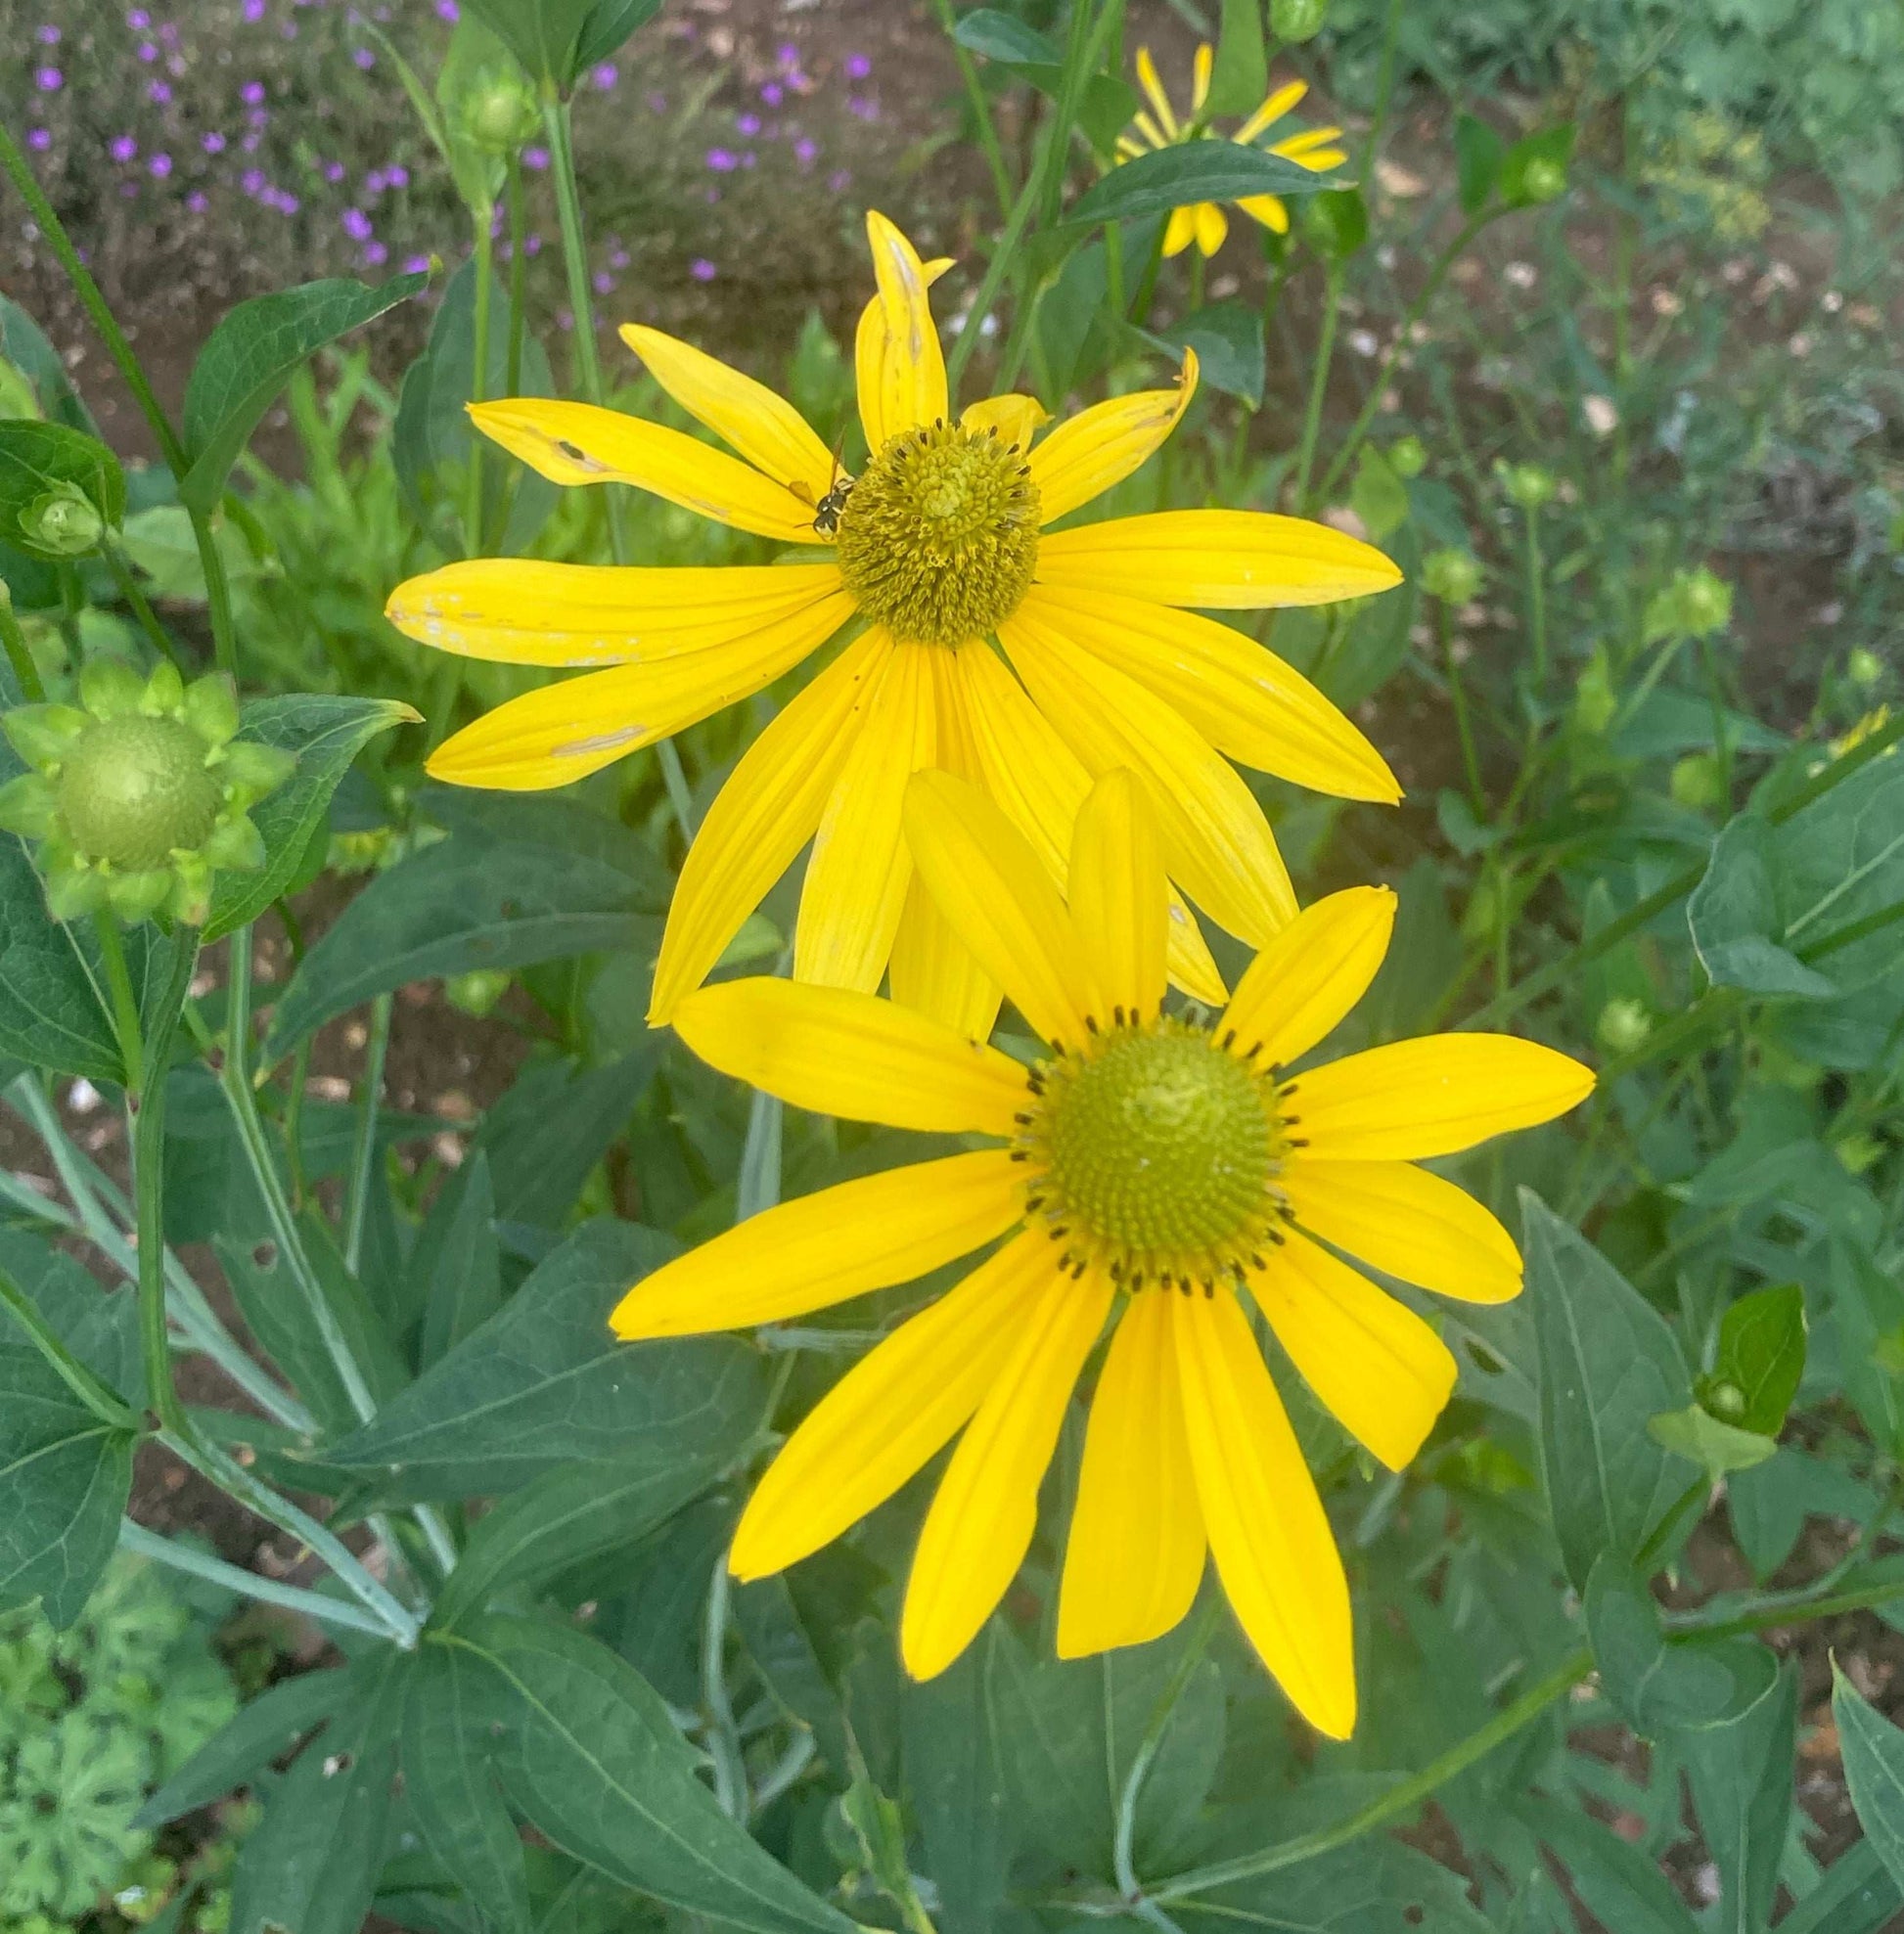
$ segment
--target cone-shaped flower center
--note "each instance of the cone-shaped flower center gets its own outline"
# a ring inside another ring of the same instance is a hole
[[[1094,1258],[1135,1289],[1149,1279],[1187,1286],[1236,1273],[1266,1245],[1280,1239],[1281,1204],[1272,1188],[1286,1142],[1273,1080],[1216,1045],[1207,1033],[1168,1017],[1092,1037],[1084,1049],[1045,1063],[1034,1078],[1040,1102],[1027,1117],[1021,1145],[1031,1165],[1027,1205],[1066,1246],[1067,1259]]]
[[[837,557],[841,575],[863,610],[901,640],[953,646],[984,636],[1016,609],[1029,585],[1036,561],[1039,498],[1020,452],[990,431],[971,431],[940,423],[890,437],[852,486],[839,517]]]
[[[78,852],[127,874],[164,868],[174,850],[199,848],[210,834],[221,805],[220,784],[205,768],[206,743],[191,726],[172,718],[126,714],[90,725],[64,758],[58,782],[59,804]]]

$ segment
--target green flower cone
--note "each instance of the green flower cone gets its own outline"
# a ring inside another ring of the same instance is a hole
[[[16,708],[1,721],[10,743],[32,770],[0,787],[0,828],[39,843],[49,910],[57,921],[109,912],[128,924],[161,914],[196,926],[208,917],[214,875],[221,871],[255,871],[265,863],[265,847],[249,810],[289,777],[297,762],[292,752],[237,739],[241,717],[231,681],[217,673],[187,686],[174,666],[161,662],[146,680],[121,661],[102,657],[86,664],[79,677],[79,705],[48,703]]]

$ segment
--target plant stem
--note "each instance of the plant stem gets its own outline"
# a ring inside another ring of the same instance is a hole
[[[11,593],[5,583],[0,581],[0,642],[23,695],[28,702],[44,702],[46,695],[43,684],[15,612]]]
[[[1357,170],[1358,178],[1366,190],[1392,100],[1399,33],[1405,0],[1389,0],[1384,25],[1378,73],[1376,97],[1369,129],[1364,142]]]
[[[526,218],[521,160],[519,153],[510,158],[507,180],[508,224],[511,241],[509,305],[510,309],[505,380],[506,393],[513,396],[521,392],[522,353],[525,329],[525,261]]]
[[[703,1633],[701,1671],[703,1699],[708,1721],[705,1736],[713,1771],[715,1798],[729,1819],[745,1822],[748,1813],[748,1782],[739,1735],[725,1683],[725,1650],[728,1605],[728,1558],[724,1551],[715,1561],[706,1602]]]
[[[359,1272],[377,1141],[376,1133],[393,1009],[393,997],[386,993],[377,996],[371,1007],[366,1063],[359,1101],[359,1115],[352,1147],[343,1231],[343,1257],[352,1276]]]
[[[1544,692],[1549,674],[1544,574],[1538,509],[1530,504],[1525,511],[1526,555],[1529,609],[1529,625],[1536,694]]]
[[[737,1184],[736,1222],[743,1221],[775,1205],[780,1200],[784,1106],[779,1099],[756,1090],[750,1101],[748,1130]]]
[[[142,1427],[142,1417],[70,1350],[35,1304],[6,1273],[0,1271],[0,1302],[22,1326],[49,1365],[75,1397],[101,1422],[112,1429],[137,1431]]]
[[[1137,1811],[1145,1784],[1179,1700],[1203,1657],[1221,1610],[1222,1600],[1215,1593],[1207,1593],[1169,1680],[1157,1701],[1130,1766],[1119,1798],[1114,1829],[1113,1871],[1117,1887],[1135,1908],[1149,1906],[1160,1915],[1154,1903],[1147,1902],[1133,1863]],[[1164,1916],[1165,1925],[1175,1926]]]
[[[946,36],[964,84],[977,129],[978,140],[991,173],[1001,218],[1009,219],[1014,195],[1011,174],[979,74],[969,51],[957,40],[950,0],[933,0],[934,13]]]
[[[161,624],[140,586],[120,545],[110,533],[102,543],[101,551],[122,598],[131,607],[145,635],[160,656],[183,669],[184,662],[174,643]]]
[[[1039,185],[1038,172],[1035,168],[1027,177],[1009,214],[977,291],[966,312],[966,320],[947,359],[947,378],[950,413],[956,417],[961,380],[980,337],[981,326],[1001,291],[1035,205]]]
[[[471,208],[474,238],[475,282],[472,371],[470,399],[473,405],[487,400],[488,361],[493,262],[492,208]],[[466,552],[471,559],[483,555],[483,436],[473,427],[469,429],[470,455],[464,518]]]
[[[1333,261],[1328,265],[1324,316],[1311,371],[1311,379],[1301,434],[1295,478],[1294,503],[1298,513],[1305,513],[1312,502],[1309,485],[1332,365],[1345,272],[1340,261]],[[1330,479],[1326,478],[1319,495],[1326,495]]]
[[[120,1051],[124,1081],[129,1102],[143,1090],[143,1057],[139,1005],[131,984],[116,918],[109,911],[95,916],[94,924],[113,1009],[114,1027]]]
[[[328,1595],[265,1578],[152,1531],[127,1518],[121,1521],[118,1542],[120,1549],[263,1603],[272,1604],[322,1622],[387,1640],[393,1636],[388,1621]]]

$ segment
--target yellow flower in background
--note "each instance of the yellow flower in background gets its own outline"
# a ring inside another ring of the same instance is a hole
[[[684,342],[644,327],[621,332],[662,387],[738,455],[654,423],[582,404],[521,398],[475,408],[482,431],[558,483],[628,483],[738,528],[822,555],[769,566],[617,568],[507,559],[460,562],[400,585],[387,605],[391,622],[420,643],[475,657],[594,671],[505,703],[438,747],[429,771],[451,784],[525,790],[564,786],[761,690],[856,620],[859,630],[752,743],[711,807],[686,860],[664,932],[649,1018],[663,1023],[811,839],[794,941],[795,978],[872,993],[890,967],[893,995],[977,1039],[989,1034],[1000,992],[913,883],[899,811],[909,774],[927,766],[954,770],[985,788],[1062,880],[1075,815],[1094,775],[1119,765],[1138,770],[1161,821],[1169,876],[1218,924],[1259,946],[1294,917],[1295,901],[1267,821],[1228,756],[1322,792],[1392,803],[1400,788],[1369,741],[1312,685],[1249,638],[1197,611],[1322,604],[1388,589],[1400,574],[1380,552],[1318,522],[1253,512],[1173,510],[1053,531],[1053,524],[1137,471],[1170,434],[1194,393],[1194,356],[1175,388],[1127,394],[1088,408],[1032,441],[1047,414],[1028,396],[976,402],[955,422],[927,289],[948,263],[925,263],[889,220],[867,217],[878,287],[856,334],[857,398],[871,459],[851,479],[789,402]],[[1219,1001],[1223,990],[1195,922],[1179,899],[1170,927],[1172,976],[1191,992]]]
[[[1260,137],[1307,95],[1307,83],[1296,79],[1270,92],[1254,112],[1229,136],[1219,136],[1201,120],[1209,88],[1213,63],[1213,49],[1206,43],[1198,46],[1194,64],[1191,117],[1179,123],[1148,47],[1138,49],[1135,67],[1152,112],[1139,112],[1133,124],[1135,132],[1118,137],[1117,152],[1121,161],[1196,139],[1226,139],[1245,147],[1258,147]],[[1216,202],[1203,202],[1174,209],[1164,234],[1163,253],[1173,257],[1195,241],[1205,258],[1214,254],[1228,236],[1228,220]],[[1347,160],[1346,152],[1336,145],[1341,128],[1327,126],[1303,131],[1271,144],[1267,151],[1314,172],[1324,172]],[[1278,196],[1266,193],[1239,199],[1235,205],[1277,235],[1289,232],[1288,207]]]
[[[959,1284],[882,1340],[799,1424],[749,1499],[729,1560],[744,1580],[778,1572],[842,1534],[959,1438],[925,1520],[906,1591],[900,1642],[908,1671],[928,1679],[954,1661],[998,1603],[1033,1540],[1038,1493],[1079,1373],[1115,1318],[1091,1408],[1058,1606],[1057,1649],[1072,1657],[1154,1640],[1177,1624],[1196,1597],[1208,1552],[1242,1627],[1295,1705],[1324,1733],[1347,1736],[1356,1708],[1347,1584],[1322,1505],[1251,1327],[1251,1303],[1317,1396],[1381,1462],[1399,1469],[1421,1445],[1454,1386],[1456,1362],[1428,1325],[1332,1252],[1336,1247],[1421,1288],[1480,1303],[1511,1299],[1522,1282],[1516,1244],[1487,1209],[1417,1163],[1559,1115],[1592,1090],[1591,1071],[1550,1049],[1507,1036],[1467,1033],[1401,1042],[1289,1074],[1357,1003],[1383,959],[1394,896],[1381,887],[1340,891],[1296,916],[1263,950],[1207,1027],[1164,1012],[1169,904],[1162,852],[1141,779],[1119,770],[1100,779],[1076,818],[1065,905],[1039,855],[989,798],[937,770],[909,780],[907,842],[940,915],[1048,1045],[1030,1067],[909,1009],[863,993],[756,977],[708,986],[679,1002],[674,1025],[703,1059],[799,1107],[900,1128],[994,1138],[999,1145],[856,1180],[764,1211],[632,1287],[612,1318],[622,1338],[671,1337],[781,1322],[916,1278],[1004,1238]]]

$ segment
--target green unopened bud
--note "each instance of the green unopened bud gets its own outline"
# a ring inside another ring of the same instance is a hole
[[[1359,192],[1353,188],[1330,190],[1309,197],[1302,202],[1298,218],[1303,239],[1320,254],[1332,260],[1343,260],[1357,252],[1367,241],[1369,223],[1366,206]]]
[[[494,76],[472,95],[466,108],[465,122],[471,140],[485,153],[503,157],[514,155],[532,137],[540,119],[532,93],[512,76]]]
[[[1419,437],[1410,434],[1397,439],[1387,450],[1387,461],[1398,476],[1407,479],[1420,475],[1427,466],[1428,458],[1427,449]]]
[[[1509,464],[1502,462],[1496,465],[1496,474],[1508,499],[1523,511],[1536,512],[1552,501],[1558,490],[1557,480],[1550,472],[1534,464]]]
[[[1674,801],[1688,811],[1702,812],[1719,804],[1722,796],[1722,776],[1717,758],[1711,751],[1687,754],[1675,763],[1669,779],[1669,790]]]
[[[132,666],[119,659],[108,656],[90,658],[82,667],[79,676],[79,697],[84,709],[100,720],[138,712],[145,696],[146,683]]]
[[[1709,1386],[1705,1394],[1705,1408],[1714,1416],[1725,1421],[1733,1421],[1744,1416],[1747,1407],[1745,1392],[1735,1382],[1721,1381]]]
[[[1834,1152],[1842,1166],[1852,1175],[1863,1175],[1879,1161],[1885,1152],[1886,1145],[1876,1137],[1861,1133],[1844,1137],[1833,1145]]]
[[[1877,685],[1882,678],[1884,669],[1883,660],[1875,652],[1863,647],[1853,650],[1848,657],[1846,667],[1847,676],[1854,684],[1867,689]]]
[[[1317,36],[1326,22],[1330,0],[1272,0],[1270,15],[1272,32],[1278,41],[1291,44],[1303,43]]]
[[[1421,583],[1428,595],[1450,606],[1463,606],[1471,603],[1477,594],[1483,581],[1482,565],[1470,552],[1455,547],[1430,552],[1422,565]]]
[[[1692,570],[1675,572],[1671,580],[1648,602],[1644,618],[1644,632],[1649,643],[1670,637],[1702,638],[1725,628],[1731,620],[1733,595],[1731,585],[1704,566]]]
[[[126,872],[164,868],[174,850],[199,848],[210,835],[221,806],[220,787],[205,766],[206,747],[190,727],[175,719],[122,715],[97,723],[83,734],[64,762],[58,782],[59,806],[76,849],[90,858]]]
[[[1596,1022],[1596,1036],[1609,1052],[1619,1055],[1631,1054],[1643,1045],[1652,1031],[1652,1018],[1640,1001],[1626,997],[1617,997],[1605,1004]]]
[[[50,558],[68,559],[83,556],[95,550],[105,529],[105,520],[99,510],[78,486],[62,480],[29,504],[20,515],[21,535],[28,547]]]
[[[1597,647],[1575,685],[1574,717],[1581,730],[1596,738],[1604,733],[1615,715],[1617,704],[1608,653],[1603,646]]]
[[[1566,170],[1558,161],[1545,157],[1536,157],[1527,164],[1520,177],[1519,200],[1531,204],[1549,203],[1564,193],[1567,181]]]
[[[41,420],[43,414],[37,393],[31,382],[12,363],[0,357],[0,420]]]
[[[512,984],[513,975],[505,970],[477,968],[446,978],[443,991],[450,1004],[465,1012],[478,1018],[485,1016],[494,1009]]]

